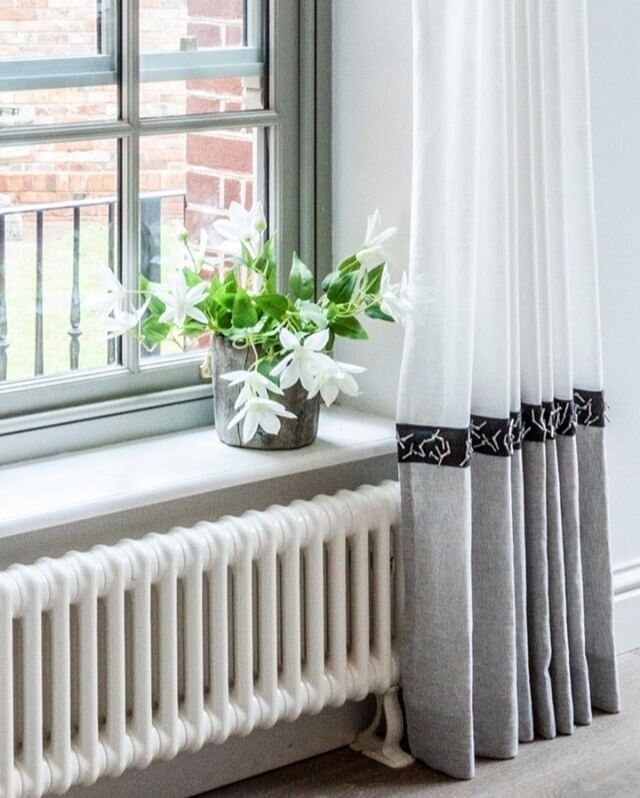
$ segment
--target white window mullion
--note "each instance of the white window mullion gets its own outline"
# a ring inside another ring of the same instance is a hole
[[[262,48],[264,44],[263,39],[264,26],[263,25],[263,15],[264,11],[263,0],[246,0],[246,18],[245,23],[247,27],[246,34],[246,46],[249,48]]]
[[[121,116],[131,127],[131,135],[121,143],[120,215],[121,257],[121,274],[124,287],[135,292],[139,287],[139,252],[140,246],[139,223],[139,153],[140,149],[139,126],[139,89],[140,75],[139,52],[139,0],[122,0],[121,25]],[[136,374],[140,368],[140,350],[138,342],[132,337],[124,336],[122,340],[123,365]]]

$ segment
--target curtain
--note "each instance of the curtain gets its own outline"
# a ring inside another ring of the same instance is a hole
[[[504,759],[516,756],[519,743],[573,732],[576,725],[591,723],[593,708],[617,713],[619,700],[612,628],[612,592],[607,516],[604,434],[605,422],[591,160],[585,0],[414,0],[414,173],[410,277],[415,308],[405,337],[397,426],[406,576],[406,622],[402,652],[403,687],[411,752],[430,766],[461,779],[473,777],[475,756]]]

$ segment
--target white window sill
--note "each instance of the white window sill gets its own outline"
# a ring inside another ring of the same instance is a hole
[[[312,446],[299,450],[279,452],[265,452],[228,447],[220,443],[213,428],[198,429],[0,468],[0,538],[88,519],[206,493],[395,453],[395,437],[393,420],[341,408],[322,410],[318,440]]]

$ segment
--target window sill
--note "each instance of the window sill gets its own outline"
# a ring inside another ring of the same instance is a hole
[[[310,447],[294,451],[268,452],[231,448],[220,443],[213,428],[196,429],[27,463],[0,468],[0,538],[60,525],[240,486],[395,453],[394,420],[356,412],[345,407],[322,411],[318,440]]]

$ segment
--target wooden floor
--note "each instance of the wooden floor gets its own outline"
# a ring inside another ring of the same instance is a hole
[[[640,798],[640,649],[619,658],[624,711],[618,716],[597,715],[592,726],[578,728],[574,735],[522,745],[517,759],[505,762],[478,761],[476,778],[469,782],[455,781],[418,764],[400,771],[390,770],[347,749],[343,749],[206,794],[210,798],[282,798],[287,795],[296,798],[415,798],[546,798],[616,798],[620,796]]]

